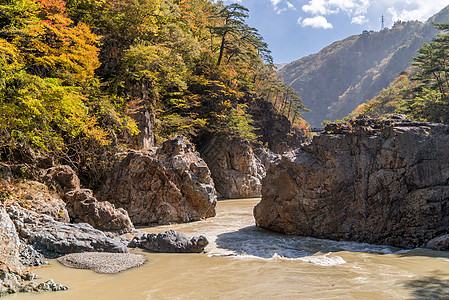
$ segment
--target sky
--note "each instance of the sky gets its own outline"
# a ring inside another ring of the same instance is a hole
[[[381,20],[383,14],[385,27],[391,27],[396,20],[406,21],[413,20],[425,21],[449,4],[449,0],[224,0],[224,4],[240,3],[249,9],[249,17],[247,23],[257,29],[269,46],[275,63],[288,63],[319,51],[326,46],[334,42],[355,34],[359,34],[366,30],[380,31],[382,25]]]

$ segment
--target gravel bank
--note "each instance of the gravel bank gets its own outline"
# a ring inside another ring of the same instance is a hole
[[[107,274],[114,274],[125,270],[143,265],[147,260],[145,256],[136,254],[122,253],[88,252],[83,253],[75,253],[64,256],[58,259],[58,262],[67,267],[92,270],[98,273]]]

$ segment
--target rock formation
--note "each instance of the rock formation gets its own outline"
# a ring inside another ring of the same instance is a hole
[[[15,206],[11,206],[8,211],[10,217],[13,221],[21,238],[25,240],[44,255],[49,258],[57,257],[68,253],[89,252],[99,252],[128,253],[128,249],[125,245],[106,236],[103,232],[93,228],[91,225],[85,223],[75,224],[65,223],[56,221],[51,217],[44,214],[40,214],[21,208]]]
[[[0,297],[9,294],[20,292],[45,291],[53,290],[54,291],[65,290],[68,288],[63,285],[55,283],[51,280],[44,283],[32,282],[27,282],[24,280],[30,280],[35,279],[34,275],[28,271],[22,262],[21,249],[22,245],[13,222],[10,218],[4,207],[0,207],[0,291]]]
[[[136,136],[128,137],[127,138],[132,146],[136,147],[139,149],[148,149],[155,146],[154,128],[155,116],[154,110],[148,107],[147,103],[142,99],[138,98],[132,100],[127,104],[126,109],[126,114],[132,118],[136,122],[139,132]]]
[[[262,164],[266,171],[267,170],[268,170],[271,165],[281,158],[281,155],[279,154],[274,153],[269,150],[265,148],[258,148],[254,149],[254,153],[258,158]]]
[[[9,217],[4,207],[0,207],[0,239],[3,243],[0,243],[0,272],[4,273],[6,272],[15,274],[20,276],[24,274],[24,267],[20,259],[20,241],[15,228],[14,224]]]
[[[81,189],[79,178],[71,167],[66,165],[55,166],[44,171],[43,179],[48,185],[52,186],[55,190],[60,192],[65,203],[60,200],[64,206],[64,217],[66,214],[68,218],[60,220],[55,214],[48,214],[58,221],[80,223],[87,223],[100,230],[121,233],[126,233],[131,231],[134,227],[126,211],[122,209],[116,209],[113,204],[106,201],[100,202],[93,196],[93,191],[88,189]],[[41,184],[44,190],[45,185]],[[43,210],[39,212],[45,213]]]
[[[101,200],[108,201],[126,210],[135,225],[143,225],[177,223],[194,221],[215,216],[216,197],[214,185],[210,176],[210,172],[206,164],[194,150],[192,145],[182,137],[178,137],[166,142],[158,149],[153,148],[148,151],[131,151],[118,158],[104,185],[98,193]]]
[[[104,231],[110,231],[120,233],[124,233],[131,232],[134,227],[126,211],[122,208],[116,209],[114,205],[106,201],[100,202],[95,198],[93,196],[93,191],[86,189],[79,189],[67,192],[64,196],[69,214],[73,223],[87,223],[91,225],[95,228]]]
[[[246,141],[238,138],[234,138],[222,135],[216,135],[210,139],[208,143],[201,149],[201,154],[209,167],[214,181],[217,192],[224,198],[243,198],[260,197],[261,185],[261,181],[265,174],[265,169],[260,160],[254,153],[250,144]]]
[[[50,186],[54,187],[57,191],[62,192],[66,192],[71,190],[80,189],[80,181],[78,177],[74,171],[70,166],[64,165],[59,166],[50,168],[46,170],[43,176],[44,181]]]
[[[255,133],[258,137],[258,141],[269,148],[272,152],[280,154],[297,148],[308,139],[304,130],[292,125],[288,118],[277,111],[271,102],[261,99],[257,99],[250,107],[248,111],[253,117],[253,121],[252,125],[256,128]]]
[[[424,247],[429,240],[448,233],[449,227],[449,150],[449,127],[444,125],[414,122],[405,120],[401,116],[383,120],[361,118],[351,123],[327,125],[323,133],[314,137],[312,142],[305,145],[293,153],[286,155],[269,169],[262,185],[262,200],[254,209],[255,220],[258,226],[283,233],[338,240],[348,240],[378,244],[385,244],[407,248]]]
[[[189,238],[189,237],[183,234],[176,232],[172,230],[170,230],[157,234],[143,233],[139,234],[130,242],[129,247],[136,247],[148,250],[153,252],[170,253],[201,253],[208,244],[208,240],[203,236]]]

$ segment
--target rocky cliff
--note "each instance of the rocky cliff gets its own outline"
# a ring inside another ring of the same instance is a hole
[[[449,137],[449,127],[444,125],[414,122],[397,117],[387,119],[359,119],[351,123],[327,125],[323,133],[314,137],[312,142],[283,157],[270,167],[262,183],[262,201],[253,209],[257,226],[284,233],[338,240],[347,240],[390,245],[408,248],[425,246],[429,240],[448,233],[449,227]]]
[[[116,161],[112,170],[98,194],[99,198],[112,203],[128,212],[132,222],[136,225],[167,224],[194,221],[215,216],[216,198],[214,184],[211,178],[209,169],[205,163],[194,150],[193,145],[182,137],[178,137],[165,143],[159,148],[154,148],[149,151],[132,151],[122,154]]]
[[[208,165],[215,184],[216,189],[220,196],[226,198],[243,198],[260,197],[261,185],[261,181],[265,174],[265,168],[260,159],[256,156],[250,143],[239,138],[234,138],[224,135],[216,135],[211,138],[201,150],[201,154]]]
[[[258,142],[266,147],[271,151],[278,154],[281,154],[287,151],[298,148],[300,144],[308,140],[308,138],[304,131],[301,130],[297,127],[292,125],[288,118],[282,114],[276,111],[272,103],[269,102],[262,99],[257,99],[250,107],[248,111],[253,117],[253,125],[256,129],[254,133],[258,136]]]

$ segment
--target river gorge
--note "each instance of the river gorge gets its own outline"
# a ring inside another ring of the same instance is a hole
[[[50,265],[33,271],[44,280],[53,279],[70,287],[68,291],[49,293],[9,295],[6,299],[155,299],[358,299],[441,299],[449,297],[449,252],[435,251],[424,249],[404,250],[392,247],[350,242],[341,242],[283,235],[255,227],[253,208],[261,199],[219,200],[217,207],[217,216],[203,221],[176,225],[138,228],[145,231],[156,233],[171,229],[190,235],[205,235],[209,241],[205,254],[160,254],[137,250],[131,252],[145,254],[149,260],[144,266],[113,275],[98,274],[92,271],[67,268],[50,259]]]

